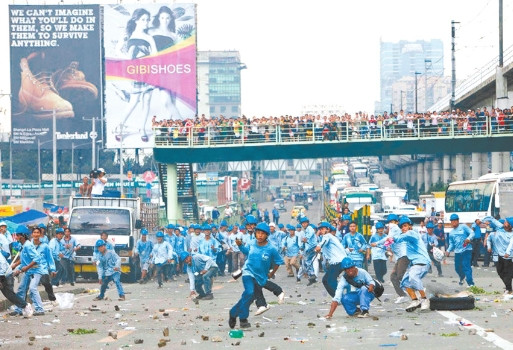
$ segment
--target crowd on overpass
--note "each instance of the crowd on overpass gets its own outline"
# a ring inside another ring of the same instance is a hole
[[[183,144],[188,142],[192,135],[195,143],[209,143],[218,144],[244,142],[276,142],[278,135],[281,142],[342,140],[368,138],[423,136],[430,137],[454,135],[464,135],[497,133],[513,131],[513,105],[510,109],[486,108],[487,107],[464,111],[459,109],[445,112],[407,113],[402,110],[398,112],[375,115],[359,112],[352,114],[322,116],[307,114],[297,117],[289,115],[277,117],[251,117],[229,118],[224,116],[214,117],[201,116],[194,119],[178,120],[160,120],[155,116],[153,120],[157,143]]]

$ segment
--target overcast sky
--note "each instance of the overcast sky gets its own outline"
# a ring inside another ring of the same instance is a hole
[[[288,0],[197,0],[198,50],[238,50],[248,69],[242,72],[242,112],[249,116],[299,114],[303,105],[320,104],[334,104],[342,106],[347,112],[362,111],[373,112],[375,101],[379,99],[379,41],[419,40],[441,39],[444,43],[445,59],[445,75],[451,75],[450,57],[451,20],[458,20],[456,61],[458,79],[464,78],[498,55],[498,0],[439,0],[423,1],[401,0],[362,0],[358,1],[334,0],[296,1]],[[0,45],[2,49],[0,69],[0,93],[9,93],[9,55],[7,4],[25,5],[27,1],[1,1],[0,8]],[[512,0],[504,0],[504,49],[508,48],[513,42]],[[64,4],[116,3],[114,1],[73,1],[63,0]],[[6,97],[0,97],[0,111],[10,108]],[[54,4],[60,1],[29,1],[30,4]],[[7,127],[8,111],[2,119],[2,126]],[[123,3],[144,3],[149,1],[124,0]]]

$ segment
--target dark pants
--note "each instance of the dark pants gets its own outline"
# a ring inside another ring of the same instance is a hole
[[[279,296],[283,291],[281,287],[275,283],[269,280],[268,280],[264,286],[261,288],[264,288],[271,292],[276,296]],[[257,295],[255,295],[255,299],[256,299],[255,303],[257,307],[266,306],[267,304],[262,292],[261,292]]]
[[[329,295],[332,297],[334,297],[336,291],[337,285],[337,279],[338,277],[343,271],[342,267],[340,262],[332,264],[326,264],[326,271],[322,279],[322,282]]]
[[[429,251],[428,253],[431,260],[435,266],[437,270],[438,275],[440,276],[442,275],[442,271],[441,264],[439,261],[435,260],[433,255],[432,251]],[[431,271],[431,268],[430,269]]]
[[[460,253],[455,253],[455,269],[461,281],[466,279],[468,286],[474,285],[472,273],[471,261],[472,255],[472,251],[466,250]]]
[[[249,315],[249,308],[254,299],[259,298],[262,294],[262,287],[258,283],[254,277],[250,276],[242,276],[242,281],[244,288],[241,298],[232,308],[229,313],[231,317],[238,317],[242,320],[247,319]]]
[[[410,261],[407,256],[406,256],[399,258],[396,262],[390,276],[391,281],[396,292],[398,296],[406,296],[406,293],[401,289],[400,284],[403,277],[407,270],[410,263]]]
[[[174,263],[169,264],[169,263],[164,265],[165,277],[165,279],[166,281],[170,279],[175,275],[176,275],[176,264]]]
[[[42,275],[40,282],[44,287],[50,301],[55,301],[56,299],[51,282],[50,283],[50,278],[48,274],[44,274],[46,275]]]
[[[478,265],[478,259],[480,256],[480,251],[482,243],[481,239],[479,238],[477,239],[473,239],[472,242],[472,266],[477,267]]]
[[[20,298],[13,290],[14,286],[14,279],[12,274],[10,275],[5,277],[5,280],[0,281],[0,290],[6,299],[9,301],[13,304],[22,309],[26,307],[27,303],[24,299]]]
[[[496,266],[497,272],[499,276],[505,285],[506,290],[508,291],[512,291],[513,268],[513,261],[509,259],[504,259],[503,257],[499,256],[498,261]]]
[[[165,277],[165,271],[166,265],[162,264],[157,264],[155,265],[157,281],[159,286],[162,286],[163,280]]]
[[[273,214],[273,221],[277,226],[279,223],[279,218],[281,217],[277,216],[274,216]]]
[[[488,249],[485,249],[485,253],[483,259],[483,267],[489,267],[491,261],[495,266],[495,263],[493,263],[492,254],[493,253],[488,252]]]
[[[229,273],[233,272],[232,263],[232,254],[230,251],[229,253],[225,255],[225,261],[227,265],[228,273]]]
[[[225,275],[226,259],[226,252],[225,250],[221,250],[217,255],[216,260],[216,264],[217,264],[219,269],[218,273],[220,276],[224,276]]]
[[[63,274],[63,282],[74,283],[75,281],[74,261],[69,259],[63,258],[61,260],[61,264],[63,268],[64,273]]]
[[[373,261],[373,266],[376,277],[377,280],[383,283],[384,283],[384,276],[387,272],[387,260],[377,259]]]

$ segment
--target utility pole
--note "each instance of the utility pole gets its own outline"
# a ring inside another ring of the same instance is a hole
[[[503,0],[499,0],[499,67],[503,67]]]
[[[421,74],[420,72],[416,72],[414,73],[415,75],[415,114],[419,113],[418,112],[418,87],[417,76]]]
[[[455,24],[459,24],[460,23],[453,20],[451,22],[451,56],[452,68],[451,89],[451,93],[450,108],[451,112],[454,108],[455,104],[455,98],[456,76],[455,54]]]

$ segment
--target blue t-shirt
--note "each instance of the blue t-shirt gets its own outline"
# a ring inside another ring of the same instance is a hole
[[[283,265],[284,263],[283,259],[276,248],[272,244],[268,243],[264,246],[259,246],[255,240],[240,250],[246,253],[242,250],[247,250],[247,258],[243,268],[243,276],[250,276],[254,277],[260,286],[264,286],[268,279],[268,274],[271,268],[276,265]]]

